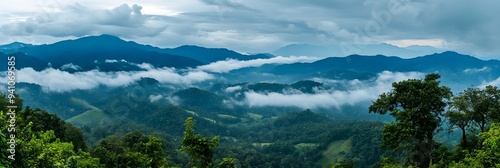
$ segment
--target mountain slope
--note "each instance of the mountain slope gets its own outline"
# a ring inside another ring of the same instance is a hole
[[[18,52],[12,53],[7,55],[7,54],[0,52],[0,62],[0,69],[3,70],[7,70],[8,63],[7,65],[8,60],[7,57],[12,56],[16,57],[15,58],[16,66],[15,64],[16,69],[18,69],[26,67],[30,67],[38,71],[42,70],[46,68],[48,64],[48,62],[35,57],[30,56],[25,54],[26,53]]]
[[[364,55],[379,55],[398,56],[404,58],[409,58],[438,52],[442,52],[442,50],[429,46],[411,46],[402,48],[400,47],[385,43],[379,44],[364,44],[342,45],[320,45],[298,44],[291,44],[280,48],[272,52],[273,54],[278,55],[287,56],[296,55],[317,56],[322,57],[343,56],[355,54]]]
[[[151,64],[156,67],[167,67],[182,68],[193,67],[214,62],[228,59],[247,60],[272,57],[271,55],[265,54],[247,55],[241,54],[231,50],[220,48],[207,48],[196,46],[183,46],[171,49],[169,48],[163,49],[148,45],[144,45],[131,41],[126,41],[114,36],[108,35],[102,35],[98,36],[90,36],[77,39],[60,41],[53,44],[37,45],[33,45],[15,42],[11,44],[0,46],[0,52],[8,54],[16,52],[21,52],[28,56],[36,58],[43,62],[35,65],[23,65],[18,68],[33,66],[41,67],[40,66],[46,67],[49,61],[52,67],[65,69],[62,66],[71,64],[80,67],[78,71],[85,71],[97,68],[105,71],[138,70],[137,66],[108,64],[104,64],[108,59],[108,63],[119,61],[136,64],[147,63]]]
[[[28,47],[32,47],[35,45],[23,43],[18,42],[14,42],[9,44],[4,45],[0,45],[0,52],[8,53],[12,53],[19,52],[19,49],[22,48]]]
[[[82,67],[82,70],[88,70],[96,68],[96,63],[103,62],[107,60],[124,60],[130,63],[140,64],[143,63],[149,63],[156,67],[173,67],[178,68],[193,67],[203,64],[200,62],[190,58],[151,51],[155,47],[140,45],[134,42],[127,42],[113,36],[105,35],[80,38],[76,40],[67,40],[48,45],[42,45],[38,46],[21,48],[20,50],[28,54],[29,55],[50,63],[54,68],[59,68],[66,64],[72,64]]]
[[[387,70],[392,71],[406,72],[410,71],[429,72],[441,71],[454,72],[461,72],[469,68],[481,68],[489,66],[494,67],[500,65],[500,61],[496,60],[490,60],[486,61],[478,59],[468,55],[464,55],[454,52],[449,51],[441,53],[423,56],[409,59],[404,59],[397,57],[391,57],[379,55],[375,56],[369,56],[353,55],[345,57],[332,57],[324,59],[311,63],[297,63],[277,66],[273,71],[274,73],[279,74],[308,73],[312,73],[333,70],[351,70],[355,72],[362,72],[375,73]]]
[[[234,51],[223,48],[207,48],[196,46],[189,45],[185,45],[176,48],[170,49],[164,49],[160,52],[183,56],[198,60],[204,63],[209,63],[228,59],[228,58],[232,59],[241,60],[248,60],[262,58],[270,58],[270,56],[265,54],[249,55],[245,55],[238,53]]]

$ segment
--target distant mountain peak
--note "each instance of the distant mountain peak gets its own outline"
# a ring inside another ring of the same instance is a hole
[[[25,47],[30,47],[34,45],[30,44],[19,42],[15,42],[8,44],[4,45],[0,45],[0,49],[4,50],[8,50],[17,49]]]
[[[116,36],[111,35],[107,34],[101,34],[103,35],[93,36],[88,36],[77,39],[75,39],[75,41],[82,40],[94,40],[98,41],[113,42],[126,42],[126,41]]]
[[[462,55],[464,54],[457,53],[459,52],[451,51],[446,51],[441,53],[442,54],[451,54]]]
[[[207,50],[223,50],[232,52],[236,52],[225,48],[210,48],[194,45],[183,45],[175,48],[173,49],[192,49]]]
[[[465,55],[454,51],[443,51],[445,52],[431,54],[429,55],[421,56],[424,57],[432,56],[436,57],[434,56],[445,57],[466,57],[478,59],[474,57],[469,55]]]
[[[118,37],[113,35],[107,34],[102,34],[96,37],[102,37],[115,38],[120,38]]]

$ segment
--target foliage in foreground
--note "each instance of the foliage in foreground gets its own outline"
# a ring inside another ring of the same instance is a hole
[[[500,127],[499,123],[500,105],[500,90],[493,86],[488,86],[484,89],[470,88],[452,98],[449,88],[439,85],[439,74],[428,74],[424,80],[414,79],[393,83],[393,90],[387,93],[381,94],[378,100],[369,108],[370,112],[385,114],[389,112],[394,117],[395,121],[385,125],[383,132],[383,147],[388,147],[395,152],[403,150],[402,160],[384,156],[379,163],[379,167],[496,167],[500,167]],[[451,150],[434,140],[437,132],[442,130],[443,118],[450,124],[450,131],[455,128],[459,128],[462,134],[459,145]],[[448,107],[446,113],[444,107]]]

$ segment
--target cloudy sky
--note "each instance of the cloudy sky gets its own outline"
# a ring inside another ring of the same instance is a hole
[[[16,41],[36,44],[51,43],[64,39],[71,39],[90,35],[111,34],[125,39],[162,47],[174,47],[186,44],[191,44],[209,47],[221,47],[228,48],[241,52],[270,52],[285,45],[299,43],[322,45],[338,44],[347,45],[389,43],[397,46],[420,45],[428,45],[448,50],[453,50],[481,57],[500,58],[500,20],[498,16],[500,1],[492,0],[479,0],[475,1],[457,0],[452,1],[442,0],[333,0],[329,1],[319,0],[276,0],[272,1],[260,0],[97,0],[78,1],[74,0],[18,0],[2,4],[0,10],[0,45]]]

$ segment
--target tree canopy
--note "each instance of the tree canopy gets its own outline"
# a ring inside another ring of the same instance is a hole
[[[451,91],[448,87],[439,85],[439,81],[440,75],[436,74],[427,74],[423,80],[419,79],[411,79],[393,83],[393,89],[389,92],[381,94],[379,98],[369,107],[369,112],[384,114],[389,113],[396,120],[384,126],[383,133],[383,145],[396,151],[403,149],[408,154],[410,163],[415,164],[421,167],[429,166],[432,162],[432,154],[434,147],[434,136],[442,122],[441,116],[445,109],[446,105],[446,100],[450,99],[452,95]]]

